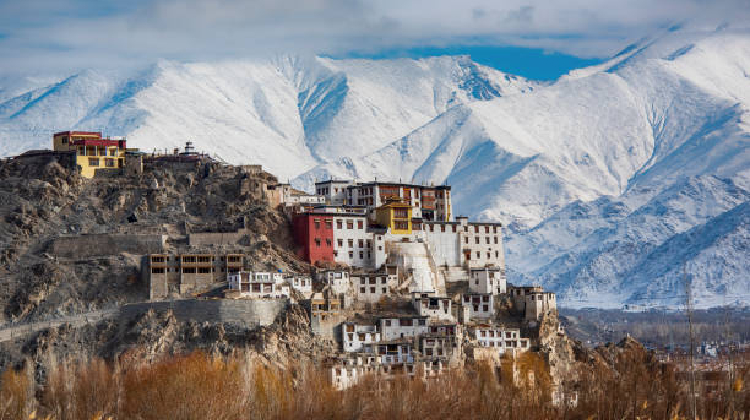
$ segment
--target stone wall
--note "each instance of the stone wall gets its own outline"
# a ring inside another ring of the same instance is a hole
[[[280,314],[285,312],[289,304],[287,299],[186,299],[182,300],[130,304],[122,306],[120,310],[120,317],[121,321],[127,321],[150,310],[158,312],[172,310],[176,319],[180,321],[213,322],[226,322],[242,324],[250,326],[267,326],[272,324]]]
[[[140,254],[163,253],[165,236],[158,234],[85,234],[79,235],[61,236],[53,240],[50,246],[50,253],[56,256],[70,258],[86,258],[96,256],[118,255],[122,253]]]
[[[209,232],[205,233],[191,233],[188,235],[189,239],[189,246],[203,246],[226,245],[235,245],[239,244],[240,240],[248,236],[248,234],[244,232],[234,232],[224,233]]]
[[[346,316],[342,314],[328,314],[324,315],[325,319],[324,320],[322,315],[316,314],[311,316],[311,330],[314,335],[332,341],[339,341],[341,336],[340,327],[341,323],[347,320]]]

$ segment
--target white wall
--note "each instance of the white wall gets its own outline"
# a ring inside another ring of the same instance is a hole
[[[491,294],[463,294],[461,300],[463,307],[468,309],[468,315],[470,320],[485,319],[494,316],[494,296]]]
[[[367,225],[366,216],[363,215],[359,216],[337,216],[333,217],[333,248],[335,252],[334,261],[356,267],[374,267],[375,256],[373,238],[373,234],[367,232]],[[351,239],[351,246],[348,245]],[[338,227],[340,222],[341,228]],[[348,226],[352,226],[351,230]],[[362,242],[360,247],[360,239]]]
[[[380,320],[380,326],[381,336],[383,340],[391,340],[404,337],[412,337],[427,333],[429,330],[429,319],[419,318],[387,318]],[[407,321],[411,321],[412,325],[401,325],[409,322]],[[390,325],[386,324],[390,321]],[[424,325],[420,325],[421,322]]]
[[[342,324],[342,338],[343,350],[346,352],[359,352],[363,350],[365,344],[376,343],[380,341],[380,333],[374,325],[364,325],[348,324]]]

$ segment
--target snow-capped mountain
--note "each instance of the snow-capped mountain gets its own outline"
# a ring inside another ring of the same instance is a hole
[[[466,57],[441,57],[418,60],[339,60],[282,56],[263,61],[183,64],[163,61],[140,71],[120,72],[88,70],[47,85],[36,79],[22,85],[0,79],[0,130],[0,155],[49,146],[51,132],[69,128],[102,129],[109,135],[127,135],[130,143],[143,149],[176,147],[188,140],[230,162],[258,162],[300,187],[310,189],[316,180],[330,177],[448,183],[453,186],[454,213],[505,222],[510,282],[539,283],[558,292],[564,306],[617,306],[627,303],[674,306],[682,303],[688,279],[698,307],[750,302],[750,232],[748,228],[750,188],[750,31],[728,25],[705,27],[676,26],[632,44],[601,65],[577,70],[551,84],[540,84],[478,65]]]
[[[111,135],[126,135],[132,145],[147,150],[180,147],[191,139],[199,149],[213,153],[230,162],[260,162],[284,179],[293,177],[328,159],[365,155],[414,130],[457,104],[490,99],[533,89],[534,83],[478,65],[465,57],[440,57],[421,60],[343,61],[320,58],[279,57],[263,61],[204,64],[182,64],[164,61],[141,71],[122,72],[89,70],[64,78],[57,83],[28,90],[0,103],[0,155],[12,155],[31,148],[49,148],[51,133],[63,128],[100,129]],[[0,92],[18,90],[8,86]]]

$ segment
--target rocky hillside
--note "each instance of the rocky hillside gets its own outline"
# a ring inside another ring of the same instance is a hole
[[[142,176],[102,178],[84,180],[55,161],[41,157],[0,161],[0,320],[31,321],[54,315],[84,312],[121,303],[148,299],[148,284],[141,277],[141,257],[149,251],[114,243],[106,247],[92,246],[69,250],[62,238],[82,238],[84,245],[90,235],[144,234],[149,233],[167,235],[163,252],[177,252],[188,249],[187,232],[224,231],[243,225],[248,233],[240,246],[257,268],[288,267],[300,264],[290,252],[291,246],[288,219],[261,200],[239,194],[237,174],[223,174],[224,166],[216,164],[178,171],[165,168],[146,170]]]

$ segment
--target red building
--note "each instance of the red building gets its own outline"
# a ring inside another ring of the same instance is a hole
[[[301,213],[294,216],[293,222],[294,238],[297,248],[297,254],[312,265],[318,262],[334,262],[333,229],[333,215],[322,213]]]

